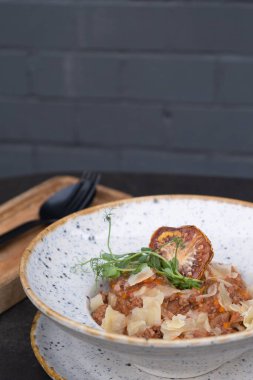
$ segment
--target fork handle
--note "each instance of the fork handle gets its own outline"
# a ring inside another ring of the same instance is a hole
[[[51,221],[45,221],[38,219],[36,220],[32,220],[24,223],[0,235],[0,245],[2,245],[6,243],[12,239],[30,230],[31,229],[41,225],[47,225],[51,223]]]

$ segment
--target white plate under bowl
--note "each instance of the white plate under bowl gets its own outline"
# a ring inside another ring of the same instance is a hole
[[[32,347],[37,359],[49,376],[55,380],[119,380],[131,380],[135,379],[142,380],[157,380],[159,377],[147,374],[136,368],[134,364],[125,360],[120,360],[112,353],[88,344],[84,344],[78,339],[70,336],[44,315],[37,313],[33,323],[31,334],[31,341]],[[253,350],[246,353],[232,362],[228,362],[216,370],[194,379],[201,380],[252,380],[253,358]]]
[[[215,252],[214,260],[235,265],[251,285],[253,277],[253,207],[252,203],[222,198],[186,195],[177,196],[155,196],[130,199],[85,210],[67,217],[52,225],[37,236],[26,250],[22,258],[20,276],[25,291],[37,308],[55,321],[71,335],[76,336],[85,343],[89,343],[111,351],[123,358],[134,362],[149,373],[164,375],[169,371],[176,377],[201,375],[240,355],[247,350],[253,347],[253,330],[216,337],[170,341],[150,340],[107,333],[98,326],[91,317],[87,300],[94,286],[94,277],[92,273],[74,273],[70,270],[76,263],[99,255],[102,249],[106,250],[108,226],[104,219],[105,211],[113,207],[111,247],[116,253],[133,251],[149,244],[150,237],[154,230],[163,225],[167,226],[196,225],[208,236],[212,243]]]

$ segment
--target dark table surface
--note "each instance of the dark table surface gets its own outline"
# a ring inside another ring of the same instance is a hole
[[[104,173],[102,177],[101,183],[130,193],[135,196],[157,194],[171,194],[175,193],[184,194],[202,194],[223,196],[253,201],[253,179],[241,179],[189,176],[138,174],[118,174],[120,173],[108,174]],[[0,380],[44,380],[49,379],[37,362],[31,350],[29,336],[31,324],[36,310],[28,300],[26,299],[15,306],[0,316]],[[48,178],[53,175],[46,174],[6,179],[0,179],[0,203],[5,201],[31,187]]]

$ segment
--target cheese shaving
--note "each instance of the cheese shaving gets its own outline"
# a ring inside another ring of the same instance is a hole
[[[188,331],[193,331],[198,330],[202,331],[204,330],[208,332],[212,331],[209,323],[208,314],[205,312],[200,312],[190,311],[187,313],[186,326],[185,330]]]
[[[127,319],[125,315],[115,310],[114,311],[110,305],[109,305],[106,310],[105,316],[103,320],[102,321],[102,327],[105,331],[109,332],[122,334],[125,331]]]
[[[101,294],[100,293],[98,294],[94,297],[90,299],[90,308],[91,312],[93,312],[100,306],[104,304],[103,299]]]
[[[229,277],[231,277],[232,270],[232,266],[231,265],[227,265],[218,263],[212,263],[209,267],[211,270],[213,276],[218,279],[224,279],[228,276]]]
[[[161,327],[161,331],[163,334],[163,339],[166,340],[171,340],[176,338],[181,335],[182,332],[184,331],[186,316],[179,314],[178,315],[174,315],[171,320],[166,320],[162,323]]]
[[[184,291],[177,289],[168,285],[158,285],[154,288],[148,288],[147,286],[143,286],[138,290],[135,293],[134,291],[134,295],[135,297],[148,296],[152,296],[158,291],[163,294],[164,298],[169,297],[174,294],[178,293],[182,293],[186,291]]]
[[[202,299],[207,298],[214,296],[217,292],[217,284],[215,283],[211,285],[208,289],[207,294],[200,295],[196,297],[197,302],[198,301]]]
[[[226,310],[229,311],[232,303],[232,301],[230,297],[228,292],[223,283],[220,283],[219,286],[218,301],[221,306]]]
[[[145,266],[139,273],[130,275],[129,279],[128,277],[128,282],[130,286],[132,286],[136,284],[140,283],[149,278],[153,276],[154,274],[153,270],[148,266]]]
[[[142,327],[145,324],[146,327],[151,327],[155,325],[161,325],[161,304],[163,303],[164,297],[162,293],[157,289],[153,288],[148,290],[149,296],[142,296],[143,304],[143,308],[137,308],[139,307],[133,309],[131,314],[128,318],[127,324],[131,331],[133,322],[142,322],[142,324],[137,325]],[[134,329],[136,325],[134,324]]]
[[[117,299],[116,295],[110,292],[109,291],[108,298],[108,304],[114,308],[116,306],[117,300]]]
[[[145,295],[148,290],[148,289],[146,286],[142,286],[142,287],[133,293],[135,297],[139,297],[143,295]]]
[[[245,327],[249,330],[249,329],[253,329],[253,306],[250,306],[247,311],[243,313],[244,315],[243,323]]]
[[[164,295],[160,290],[156,288],[151,288],[153,289],[149,289],[149,291],[147,291],[145,295],[142,296],[143,304],[144,306],[142,307],[147,307],[144,305],[148,305],[148,302],[151,302],[153,300],[157,301],[160,305],[162,304],[164,299]]]
[[[145,318],[145,322],[146,322],[148,326],[159,325],[161,324],[161,303],[157,299],[150,297],[143,297],[143,308],[146,312]]]
[[[133,320],[129,320],[127,324],[127,332],[129,336],[137,335],[138,334],[143,332],[147,327],[146,322],[143,320],[139,320],[135,321]]]
[[[251,299],[252,300],[244,301],[240,302],[240,304],[231,304],[230,309],[239,313],[243,318],[243,322],[244,326],[248,329],[252,329],[253,327],[253,300]]]

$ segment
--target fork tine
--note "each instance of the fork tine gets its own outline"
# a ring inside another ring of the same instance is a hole
[[[93,199],[96,193],[96,186],[99,182],[101,178],[101,175],[98,174],[97,177],[94,182],[92,187],[91,187],[89,192],[83,200],[79,205],[78,210],[81,210],[89,206]]]
[[[84,182],[83,181],[91,179],[94,173],[89,171],[87,172],[88,171],[83,171],[81,175],[80,180],[80,181]]]
[[[90,180],[85,180],[80,186],[74,197],[73,197],[65,208],[65,214],[69,214],[72,213],[75,208],[76,202],[78,202],[78,199],[84,195],[88,190],[90,186]]]
[[[94,173],[91,180],[90,179],[89,187],[87,187],[87,190],[82,191],[82,188],[81,190],[78,197],[76,198],[74,203],[73,206],[74,211],[80,209],[80,206],[93,190],[97,183],[100,177],[99,175]]]
[[[88,173],[88,174],[85,181],[83,181],[82,185],[79,189],[79,190],[69,203],[66,208],[65,211],[66,214],[69,214],[79,209],[79,206],[94,187],[94,182],[95,184],[98,177],[98,175],[94,173]]]
[[[80,177],[80,181],[82,181],[84,178],[85,180],[85,178],[89,172],[88,172],[84,170],[84,172],[83,170]]]
[[[71,197],[69,198],[64,206],[65,211],[65,213],[67,209],[72,207],[71,206],[72,202],[75,200],[79,193],[82,187],[84,182],[89,180],[91,176],[92,173],[90,172],[83,171],[80,178],[79,183],[78,181],[77,186]]]
[[[91,176],[93,177],[88,181],[86,181],[80,189],[80,190],[77,195],[73,200],[69,206],[67,212],[70,213],[71,213],[79,209],[79,207],[80,203],[84,200],[91,190],[93,188],[95,179],[96,177]]]

